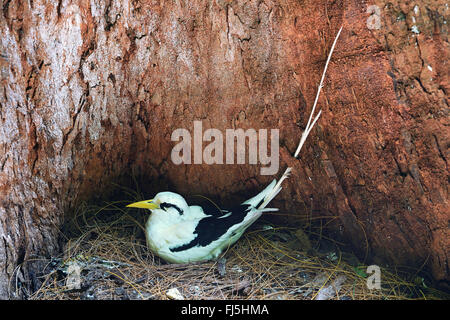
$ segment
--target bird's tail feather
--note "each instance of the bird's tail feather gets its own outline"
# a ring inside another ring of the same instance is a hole
[[[264,209],[259,209],[260,212],[275,212],[280,210],[277,208],[262,208]]]
[[[276,183],[276,182],[275,178],[267,187],[255,196],[242,203],[244,204],[248,204],[254,207],[256,207],[263,202],[266,195],[269,194],[274,187]]]
[[[273,211],[279,210],[272,208],[265,208],[270,202],[281,190],[281,184],[289,175],[291,168],[288,168],[277,183],[277,180],[275,179],[262,191],[257,195],[250,199],[244,202],[243,204],[249,204],[258,209],[262,212]]]
[[[287,168],[286,170],[280,179],[275,185],[270,191],[269,193],[265,194],[264,199],[264,200],[258,207],[259,210],[263,209],[269,204],[271,200],[275,198],[276,196],[282,189],[281,185],[284,180],[289,177],[290,171],[291,173],[291,168]],[[277,181],[275,179],[271,184],[272,186],[272,184]]]

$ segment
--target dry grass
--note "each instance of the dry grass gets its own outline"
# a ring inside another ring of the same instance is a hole
[[[146,215],[136,211],[124,210],[124,203],[111,203],[102,208],[82,205],[69,225],[67,234],[71,234],[62,256],[48,261],[40,279],[41,287],[28,298],[35,299],[168,299],[167,291],[175,287],[185,299],[316,299],[320,297],[330,299],[388,299],[437,298],[433,295],[426,296],[416,284],[406,282],[396,275],[382,269],[382,290],[368,289],[365,268],[359,269],[345,260],[339,249],[320,254],[311,249],[307,249],[309,241],[301,230],[285,228],[268,228],[262,225],[258,225],[248,232],[217,261],[185,265],[166,264],[147,250],[142,228]],[[81,270],[79,286],[70,285],[67,280],[72,278],[70,267],[77,266]]]

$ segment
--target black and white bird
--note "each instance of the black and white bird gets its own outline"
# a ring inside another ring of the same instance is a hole
[[[150,209],[151,214],[147,221],[145,230],[148,247],[154,253],[168,262],[175,263],[187,263],[215,259],[226,249],[237,241],[248,227],[254,223],[264,212],[277,211],[277,208],[265,208],[269,203],[281,190],[281,182],[288,177],[291,168],[288,168],[279,181],[274,180],[259,194],[236,206],[227,209],[204,207],[194,205],[190,207],[181,195],[171,192],[160,192],[153,199],[132,203],[126,207]]]

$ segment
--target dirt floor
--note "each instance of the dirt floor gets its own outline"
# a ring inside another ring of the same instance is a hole
[[[313,227],[306,230],[274,226],[263,218],[259,221],[233,246],[216,261],[185,265],[167,264],[147,250],[143,231],[146,215],[141,211],[124,209],[124,202],[113,202],[100,207],[80,205],[72,220],[67,221],[63,236],[66,240],[63,256],[42,260],[44,268],[41,275],[36,276],[37,290],[27,296],[32,300],[89,299],[106,299],[110,300],[139,299],[297,299],[347,300],[394,299],[433,299],[448,298],[444,293],[430,288],[421,276],[407,276],[381,268],[381,289],[369,289],[367,283],[372,282],[366,266],[351,254],[341,252],[339,244],[323,236],[319,238]]]

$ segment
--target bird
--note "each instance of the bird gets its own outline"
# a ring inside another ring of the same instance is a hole
[[[215,205],[204,206],[192,205],[190,207],[182,195],[173,192],[165,191],[157,193],[153,199],[131,203],[126,207],[147,209],[152,211],[145,225],[145,232],[148,248],[157,256],[170,263],[186,264],[196,262],[202,262],[217,259],[223,251],[231,246],[242,236],[246,229],[250,226],[265,212],[278,211],[278,208],[265,208],[269,203],[282,189],[281,182],[288,177],[291,169],[288,168],[278,182],[275,178],[265,189],[255,196],[237,205],[226,208],[220,208]]]

